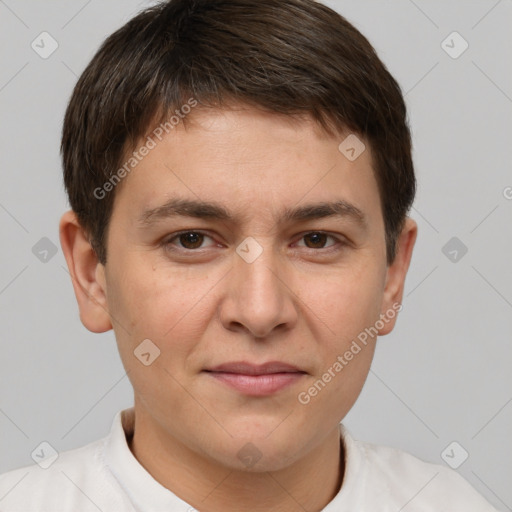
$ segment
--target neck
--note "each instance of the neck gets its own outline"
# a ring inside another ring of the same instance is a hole
[[[341,486],[344,470],[344,457],[341,452],[342,448],[339,427],[334,428],[322,442],[305,456],[291,465],[278,471],[264,472],[239,471],[219,464],[192,451],[167,433],[160,432],[142,415],[136,414],[134,435],[129,444],[132,453],[151,475],[162,485],[193,507],[210,512],[227,512],[245,510],[256,512],[271,510],[281,512],[312,511],[320,511],[334,498]]]

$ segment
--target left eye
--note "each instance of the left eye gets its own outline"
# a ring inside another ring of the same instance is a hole
[[[305,235],[301,238],[301,242],[303,240],[307,241],[305,246],[312,249],[321,249],[326,247],[327,240],[330,239],[334,241],[334,243],[330,244],[329,247],[335,244],[337,240],[332,236],[322,232],[312,232]]]

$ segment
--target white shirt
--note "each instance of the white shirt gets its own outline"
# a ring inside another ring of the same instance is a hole
[[[35,464],[0,475],[0,512],[192,512],[194,509],[156,481],[137,460],[129,449],[126,438],[133,434],[134,412],[132,408],[117,413],[108,436],[80,448],[60,453],[57,459],[46,470]],[[488,512],[495,511],[458,473],[443,466],[426,463],[402,451],[357,441],[341,425],[341,434],[345,449],[345,473],[340,491],[322,512]]]

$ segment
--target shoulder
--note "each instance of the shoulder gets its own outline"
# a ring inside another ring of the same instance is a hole
[[[128,504],[123,502],[119,491],[113,492],[118,484],[107,469],[104,459],[104,448],[107,438],[103,438],[79,448],[59,453],[57,459],[48,466],[43,462],[13,470],[0,475],[0,510],[11,512],[55,512],[73,510],[79,510],[84,512],[102,510],[116,510],[112,507],[124,507],[117,510],[130,510]]]
[[[409,453],[394,448],[353,440],[344,428],[343,439],[349,453],[360,459],[359,464],[362,473],[364,471],[365,486],[374,497],[375,505],[379,499],[384,503],[401,510],[420,510],[426,512],[489,512],[496,511],[466,480],[455,471],[444,466],[425,462]]]

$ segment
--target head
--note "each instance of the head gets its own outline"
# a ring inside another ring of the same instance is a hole
[[[232,467],[244,466],[237,452],[250,441],[263,456],[251,470],[281,468],[319,445],[352,407],[368,374],[377,336],[389,333],[394,326],[416,234],[416,224],[407,216],[416,192],[406,111],[400,89],[367,40],[341,16],[312,0],[172,0],[143,11],[106,40],[80,78],[69,103],[63,127],[62,150],[65,183],[72,209],[61,220],[61,242],[68,262],[83,323],[92,332],[115,331],[120,354],[134,388],[136,409],[162,433],[194,452]],[[268,387],[230,381],[230,372],[241,362],[281,375],[267,379]]]

